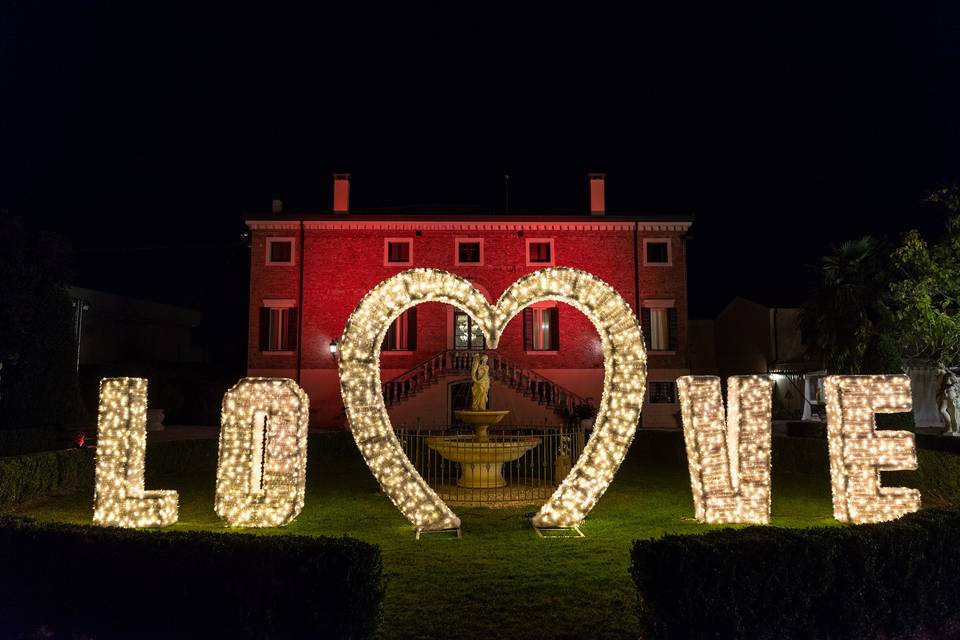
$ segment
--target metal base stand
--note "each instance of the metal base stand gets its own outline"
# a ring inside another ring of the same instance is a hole
[[[585,538],[585,534],[581,530],[579,524],[572,527],[539,527],[533,524],[532,518],[534,513],[529,513],[527,517],[533,529],[541,539],[568,538]],[[547,531],[547,535],[543,534]]]
[[[415,539],[419,541],[421,537],[421,534],[426,534],[445,533],[456,532],[456,537],[458,540],[462,539],[462,534],[460,526],[455,528],[441,529],[425,529],[417,528],[416,530]]]

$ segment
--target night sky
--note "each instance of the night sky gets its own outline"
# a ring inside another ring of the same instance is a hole
[[[247,299],[246,249],[240,237],[244,213],[268,211],[271,196],[280,195],[288,211],[317,212],[331,207],[331,171],[353,173],[353,210],[504,211],[503,174],[511,175],[511,211],[586,211],[588,171],[607,171],[607,205],[611,213],[691,213],[697,216],[690,243],[690,299],[693,316],[712,317],[735,294],[779,304],[797,304],[804,298],[810,264],[839,241],[871,232],[895,240],[911,226],[935,234],[942,226],[942,211],[921,201],[925,191],[960,180],[960,11],[956,3],[899,3],[900,11],[863,3],[821,10],[806,2],[753,12],[613,14],[589,2],[566,14],[522,15],[514,8],[472,4],[472,14],[365,9],[350,13],[319,6],[311,13],[238,13],[237,9],[138,3],[44,5],[22,2],[7,4],[0,15],[0,208],[40,228],[55,229],[74,241],[77,285],[203,308],[230,336],[244,337]]]

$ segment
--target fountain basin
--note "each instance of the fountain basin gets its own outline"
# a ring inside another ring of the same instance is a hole
[[[477,440],[475,436],[453,436],[441,437],[426,438],[426,445],[446,459],[460,464],[461,474],[457,481],[458,486],[469,488],[495,488],[504,487],[507,483],[503,476],[503,464],[517,460],[528,451],[541,443],[538,437],[516,437],[488,438],[483,441]]]

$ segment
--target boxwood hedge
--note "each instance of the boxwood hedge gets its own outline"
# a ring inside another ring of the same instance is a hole
[[[379,547],[353,539],[286,535],[264,536],[235,533],[144,531],[44,523],[8,516],[0,519],[0,637],[17,637],[43,630],[59,637],[132,638],[364,638],[374,635],[384,589]]]
[[[72,491],[93,485],[94,470],[93,451],[89,449],[68,449],[0,458],[0,510],[7,509],[19,503],[53,494]]]
[[[956,544],[960,523],[960,509],[929,509],[883,524],[796,530],[768,527],[722,530],[694,536],[670,535],[654,540],[640,540],[633,542],[631,572],[637,591],[641,620],[652,638],[879,638],[914,637],[922,631],[952,638],[957,631],[956,593],[960,592],[960,545]]]

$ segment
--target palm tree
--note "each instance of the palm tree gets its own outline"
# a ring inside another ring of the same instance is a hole
[[[859,239],[845,242],[821,260],[817,287],[802,310],[800,324],[805,343],[812,356],[821,358],[825,368],[832,373],[845,374],[857,374],[870,367],[865,361],[869,353],[877,348],[884,340],[881,328],[889,316],[886,253],[874,237],[866,236]]]

